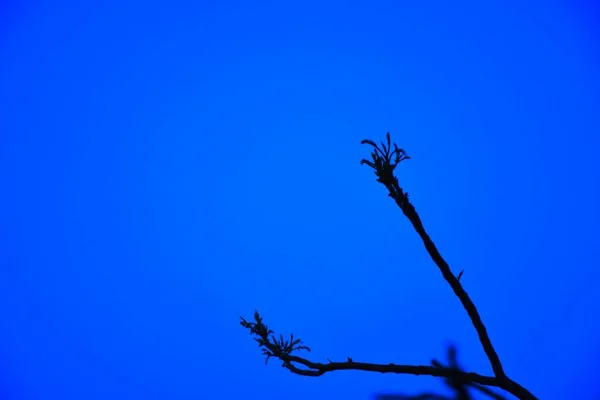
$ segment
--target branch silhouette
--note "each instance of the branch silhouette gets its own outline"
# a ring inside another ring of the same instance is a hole
[[[311,350],[292,335],[286,340],[281,334],[278,339],[263,321],[257,310],[254,314],[254,321],[250,322],[242,317],[240,324],[249,331],[262,349],[262,353],[266,356],[266,364],[271,357],[277,358],[283,362],[282,366],[299,375],[316,377],[332,371],[347,370],[356,370],[387,373],[422,375],[444,378],[447,385],[454,391],[456,400],[470,400],[469,388],[473,388],[495,399],[503,399],[488,387],[500,388],[521,400],[538,400],[531,392],[507,376],[476,307],[460,282],[463,270],[455,276],[427,233],[415,208],[410,202],[408,193],[402,189],[394,172],[396,168],[401,162],[410,158],[403,149],[391,142],[389,131],[386,136],[386,143],[382,142],[380,147],[374,141],[367,139],[360,142],[373,147],[370,160],[365,159],[361,160],[361,165],[366,165],[373,169],[378,181],[388,189],[388,196],[392,198],[408,219],[424,244],[426,250],[458,298],[470,318],[493,370],[493,376],[487,376],[471,372],[465,372],[458,366],[455,347],[450,346],[448,350],[449,364],[446,366],[434,359],[431,366],[422,365],[380,364],[357,362],[349,358],[345,361],[321,363],[291,354],[296,351]],[[443,396],[429,393],[424,393],[415,397],[395,395],[379,395],[378,400],[405,399],[447,399]]]

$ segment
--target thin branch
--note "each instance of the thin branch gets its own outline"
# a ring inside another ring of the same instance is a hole
[[[397,177],[392,173],[398,163],[392,162],[389,153],[382,153],[372,141],[363,141],[362,144],[370,144],[375,148],[372,154],[375,164],[381,167],[372,167],[378,177],[378,181],[384,185],[389,191],[389,196],[392,197],[412,224],[415,229],[422,240],[430,256],[442,273],[443,277],[449,284],[467,312],[476,330],[484,350],[489,360],[496,377],[506,377],[505,373],[498,355],[493,346],[483,322],[474,304],[460,283],[459,278],[452,273],[449,266],[439,252],[432,240],[427,233],[416,210],[409,200],[408,196],[399,185]],[[361,163],[368,163],[364,159]]]
[[[452,273],[450,268],[425,230],[419,216],[414,208],[407,198],[396,197],[398,192],[397,191],[389,192],[394,194],[393,198],[411,222],[424,243],[426,249],[433,260],[440,270],[444,278],[448,283],[461,302],[472,322],[484,350],[489,360],[496,377],[506,377],[505,373],[499,357],[490,339],[485,326],[476,307],[465,290],[460,283],[459,279]]]
[[[291,353],[302,350],[311,351],[292,335],[286,340],[280,335],[279,340],[264,323],[258,312],[254,312],[254,323],[241,318],[240,324],[248,329],[266,357],[265,363],[272,357],[278,358],[283,362],[282,366],[296,374],[306,376],[320,376],[328,372],[340,370],[356,370],[387,373],[422,375],[444,378],[449,386],[455,391],[457,399],[464,400],[469,399],[468,388],[472,387],[497,399],[503,399],[486,387],[496,387],[504,390],[522,400],[538,400],[533,394],[507,376],[489,337],[485,326],[474,304],[460,282],[463,272],[454,275],[426,231],[416,210],[409,200],[408,194],[400,186],[394,172],[399,163],[410,158],[405,151],[393,143],[393,151],[389,131],[386,136],[387,144],[381,142],[381,149],[371,140],[363,140],[360,144],[370,144],[374,149],[371,154],[371,160],[362,159],[361,164],[366,164],[374,170],[378,182],[382,183],[388,190],[389,194],[407,217],[421,238],[427,251],[458,298],[467,312],[477,332],[480,341],[493,369],[494,376],[487,376],[461,370],[456,361],[456,352],[451,348],[449,352],[449,366],[445,366],[433,359],[432,366],[355,362],[350,357],[344,362],[317,363]],[[432,394],[425,394],[414,398],[443,398]]]
[[[292,342],[296,345],[292,346],[290,340],[277,339],[273,331],[268,328],[257,311],[254,312],[254,322],[250,322],[241,317],[240,325],[248,329],[263,350],[267,362],[272,357],[278,358],[283,362],[281,366],[298,375],[314,377],[323,375],[328,372],[347,370],[355,370],[384,373],[420,375],[451,379],[469,385],[476,384],[500,388],[512,394],[522,400],[537,400],[537,398],[515,382],[506,377],[500,378],[482,375],[472,372],[463,372],[453,366],[445,367],[433,359],[433,366],[416,365],[388,364],[380,364],[354,361],[350,358],[343,362],[330,362],[324,363],[314,362],[302,357],[292,355],[292,351],[301,350],[311,351],[298,339]],[[301,368],[296,365],[305,367]]]
[[[393,172],[401,161],[408,158],[403,150],[394,145],[395,150],[390,153],[390,137],[388,131],[387,135],[388,146],[381,150],[372,140],[363,140],[360,144],[368,144],[375,148],[371,154],[373,162],[363,159],[360,164],[366,164],[373,169],[378,181],[388,189],[388,196],[392,198],[410,221],[421,238],[428,253],[441,272],[443,276],[459,299],[467,312],[478,335],[479,339],[492,367],[495,377],[503,381],[511,381],[505,373],[499,357],[490,339],[485,326],[476,307],[465,290],[460,283],[461,270],[458,276],[455,276],[426,231],[420,218],[414,206],[410,203],[408,193],[404,192]],[[526,398],[536,398],[523,388]]]

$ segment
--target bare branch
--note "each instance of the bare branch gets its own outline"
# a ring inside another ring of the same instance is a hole
[[[414,228],[421,238],[430,256],[441,271],[444,278],[448,282],[463,305],[469,316],[478,334],[481,343],[494,371],[495,376],[504,378],[505,374],[501,362],[492,344],[484,324],[474,304],[459,282],[459,278],[452,273],[448,265],[427,233],[416,210],[404,193],[398,182],[398,179],[390,172],[395,166],[388,157],[383,157],[383,167],[375,163],[374,169],[379,181],[388,189],[390,198],[391,196],[412,224]]]
[[[242,316],[240,324],[249,330],[262,349],[267,361],[272,357],[280,359],[283,367],[298,375],[314,377],[321,376],[328,372],[348,370],[356,370],[373,372],[418,375],[437,377],[449,379],[454,383],[459,382],[463,385],[481,385],[501,388],[513,394],[523,400],[538,400],[532,395],[528,395],[526,390],[508,378],[499,378],[482,375],[472,372],[464,372],[459,369],[456,362],[452,360],[453,355],[449,352],[450,364],[447,368],[436,360],[432,361],[432,366],[419,365],[387,364],[380,364],[354,361],[350,358],[344,362],[334,362],[330,361],[326,363],[313,362],[305,358],[290,354],[297,350],[311,350],[307,347],[298,344],[303,343],[298,339],[294,341],[286,341],[278,340],[274,334],[264,323],[259,313],[255,311],[254,316],[255,322],[248,322]],[[295,346],[289,345],[296,342]]]
[[[534,395],[506,375],[499,357],[494,348],[477,309],[460,282],[464,269],[455,275],[450,268],[427,233],[415,208],[409,200],[408,194],[402,189],[394,172],[399,163],[410,158],[403,149],[392,143],[389,132],[385,135],[387,143],[381,142],[381,149],[373,140],[365,139],[360,143],[372,146],[371,160],[362,159],[360,164],[365,164],[373,169],[378,181],[388,189],[389,194],[412,224],[421,239],[428,253],[462,304],[470,318],[494,372],[494,376],[486,376],[471,372],[464,372],[458,364],[455,349],[451,347],[448,353],[449,365],[445,366],[437,360],[432,360],[432,366],[392,364],[378,364],[354,361],[350,356],[345,362],[333,362],[328,359],[327,363],[314,362],[291,353],[301,350],[311,351],[292,335],[286,340],[281,334],[278,339],[274,334],[263,322],[258,312],[254,313],[254,322],[249,322],[242,318],[240,324],[248,329],[261,348],[267,363],[270,357],[278,358],[283,362],[282,366],[299,375],[316,377],[332,371],[347,370],[357,370],[386,373],[425,375],[443,378],[456,394],[455,400],[470,400],[469,388],[473,388],[497,400],[503,400],[501,396],[490,390],[489,387],[496,387],[504,390],[522,400],[538,400]],[[445,397],[426,393],[416,397],[403,397],[414,399],[441,399]]]

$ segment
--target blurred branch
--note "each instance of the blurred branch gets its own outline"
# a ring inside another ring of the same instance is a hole
[[[494,348],[481,318],[474,304],[460,282],[463,270],[455,276],[427,233],[414,206],[410,203],[408,193],[401,188],[394,172],[399,163],[410,158],[403,149],[391,143],[390,134],[386,133],[387,144],[381,141],[381,147],[371,140],[363,140],[360,144],[367,144],[373,147],[370,160],[364,159],[360,161],[373,169],[378,181],[387,188],[389,197],[393,199],[411,223],[423,242],[428,253],[462,304],[470,318],[492,367],[494,376],[486,376],[471,372],[463,372],[456,360],[456,350],[452,347],[448,350],[449,365],[445,366],[433,359],[431,366],[391,364],[377,364],[353,361],[350,357],[347,361],[339,362],[318,363],[292,354],[296,350],[311,351],[298,339],[294,339],[292,334],[288,340],[280,336],[278,340],[273,333],[263,322],[258,312],[254,312],[254,323],[241,318],[241,325],[249,330],[261,348],[267,362],[272,357],[278,358],[283,362],[282,366],[296,374],[307,376],[319,376],[331,371],[342,370],[358,370],[375,372],[434,376],[444,378],[447,384],[455,393],[455,400],[470,400],[469,388],[473,388],[498,400],[503,398],[486,387],[499,387],[522,400],[538,400],[534,395],[506,375],[499,357]],[[428,393],[411,397],[396,397],[408,399],[445,399],[444,396]]]

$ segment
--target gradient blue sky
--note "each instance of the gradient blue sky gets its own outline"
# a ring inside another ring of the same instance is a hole
[[[414,393],[442,388],[438,379],[341,371],[318,378],[294,376],[274,362],[266,366],[254,341],[238,324],[240,315],[250,317],[257,308],[276,332],[296,334],[311,347],[313,360],[352,358],[357,361],[427,364],[432,357],[444,357],[446,343],[457,343],[465,368],[483,373],[492,373],[466,313],[427,255],[414,230],[361,161],[370,151],[358,142],[366,136],[380,141],[388,130],[412,158],[397,172],[435,242],[455,272],[465,268],[462,282],[478,306],[508,373],[542,399],[600,399],[600,326],[597,166],[600,125],[600,34],[596,9],[588,3],[540,1],[458,2],[316,2],[50,2],[2,3],[0,42],[0,398],[9,400],[182,399],[372,399],[376,392]]]

